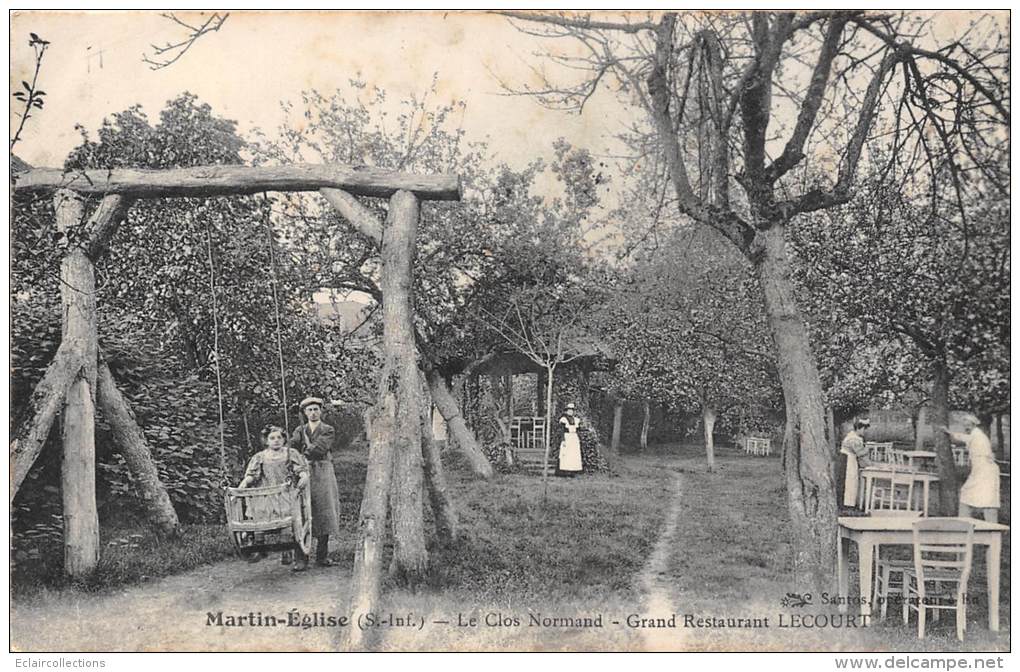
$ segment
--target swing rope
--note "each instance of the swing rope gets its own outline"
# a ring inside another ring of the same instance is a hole
[[[274,248],[274,239],[271,218],[271,205],[266,192],[263,192],[266,232],[270,264],[272,293],[275,322],[278,358],[280,373],[282,407],[284,424],[287,437],[289,437],[289,418],[287,396],[285,368],[282,345],[282,333],[277,285],[278,279]]]
[[[212,313],[214,330],[213,353],[217,387],[219,427],[219,453],[221,473],[225,483],[228,478],[228,474],[225,451],[225,438],[223,394],[219,352],[219,334],[218,305],[216,289],[216,277],[213,253],[213,245],[211,227],[207,221],[206,226],[207,250],[210,287],[212,303]]]
[[[219,350],[219,327],[216,279],[217,275],[214,260],[212,230],[207,221],[206,226],[207,257],[209,269],[209,281],[212,304],[212,313],[214,332],[213,337],[213,357],[217,387],[219,442],[219,457],[221,473],[225,483],[229,478],[226,457],[224,402]],[[285,364],[283,354],[281,320],[277,287],[278,277],[275,256],[270,204],[267,194],[263,192],[266,231],[270,264],[272,293],[276,332],[277,351],[280,373],[283,418],[286,436],[289,436],[289,420],[286,387]],[[288,440],[288,465],[290,456],[290,449]]]

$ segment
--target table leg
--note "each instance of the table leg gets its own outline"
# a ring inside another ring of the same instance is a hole
[[[992,632],[999,632],[999,598],[1000,574],[1001,535],[994,532],[986,552],[986,566],[989,614],[989,627]]]
[[[926,518],[928,516],[929,506],[929,492],[930,482],[928,479],[924,479],[923,488],[923,514]]]
[[[841,597],[848,597],[849,593],[849,565],[848,561],[849,539],[840,534],[838,538],[837,549],[838,581],[838,595]],[[847,603],[841,601],[838,607],[840,613],[846,613],[848,609]]]
[[[874,552],[875,544],[863,537],[858,540],[859,572],[859,595],[861,599],[861,616],[870,616],[871,612],[873,573]]]

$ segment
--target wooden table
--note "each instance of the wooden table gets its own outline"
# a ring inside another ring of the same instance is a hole
[[[913,546],[912,524],[918,520],[893,516],[868,516],[864,517],[839,517],[838,562],[839,595],[848,597],[849,587],[849,567],[847,559],[850,541],[857,543],[859,560],[859,594],[862,598],[860,609],[863,616],[870,616],[873,599],[872,590],[875,551],[882,545],[896,544]],[[989,628],[993,631],[999,631],[999,601],[1001,536],[1009,530],[1009,526],[967,518],[956,518],[956,520],[965,520],[974,524],[973,544],[987,546],[986,559],[986,587],[987,591]],[[958,542],[962,534],[947,532],[938,535],[938,542]],[[846,613],[847,607],[843,600],[839,611]]]
[[[913,467],[916,466],[915,461],[926,460],[933,460],[937,458],[937,453],[933,451],[921,450],[904,450],[900,452],[908,459],[908,465]]]
[[[881,467],[867,467],[860,470],[861,485],[858,489],[858,507],[868,513],[870,505],[872,491],[875,479],[891,479],[894,474],[901,476],[909,476],[917,483],[922,484],[922,515],[927,516],[930,498],[930,483],[940,481],[937,475],[925,472],[910,471],[901,469],[897,470]]]

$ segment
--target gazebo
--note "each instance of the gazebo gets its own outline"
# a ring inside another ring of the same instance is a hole
[[[502,437],[512,450],[512,457],[523,467],[531,471],[541,471],[548,428],[546,424],[546,390],[548,375],[547,369],[520,352],[509,348],[501,348],[490,352],[477,360],[461,363],[452,374],[462,377],[461,405],[465,418],[477,434],[482,432],[487,420],[499,428]],[[594,430],[596,419],[592,409],[591,379],[593,373],[611,370],[616,363],[611,352],[605,344],[585,335],[571,338],[567,349],[566,362],[556,367],[553,374],[553,405],[551,417],[554,423],[569,401],[575,404],[577,414],[586,421],[587,429]],[[591,431],[595,445],[585,451],[585,469],[592,469],[591,458],[601,459],[604,451],[597,431]],[[524,401],[514,379],[519,376],[535,376],[533,397]],[[488,377],[491,400],[487,413],[483,412],[481,401],[481,377]]]

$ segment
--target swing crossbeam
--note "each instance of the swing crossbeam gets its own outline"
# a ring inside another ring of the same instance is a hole
[[[60,231],[86,224],[85,244],[68,253],[81,257],[81,271],[91,273],[135,199],[242,195],[268,192],[318,191],[345,216],[360,233],[379,244],[383,227],[354,199],[354,195],[410,200],[414,207],[403,219],[417,221],[419,200],[461,201],[462,191],[459,176],[452,174],[419,175],[366,166],[296,164],[281,166],[204,166],[164,170],[143,170],[126,168],[73,170],[31,167],[19,160],[10,180],[13,197],[55,192],[56,217]],[[80,394],[70,395],[63,385],[41,390],[41,394],[33,397],[32,408],[40,418],[28,418],[16,429],[10,450],[15,474],[26,474],[40,451],[24,449],[19,437],[40,434],[50,426],[55,413],[46,411],[60,399],[65,413],[72,412],[85,419],[78,430],[64,433],[63,446],[66,464],[71,464],[67,457],[79,458],[81,474],[93,473],[95,456],[94,408],[87,403],[95,397],[97,382],[85,376]],[[301,497],[290,497],[293,510],[289,515],[248,517],[259,505],[236,504],[256,495],[258,488],[240,492],[232,488],[224,495],[228,521],[238,526],[230,533],[238,549],[261,550],[257,542],[277,544],[298,542],[306,552],[310,541],[310,498],[306,487]],[[65,571],[72,577],[85,576],[96,568],[100,554],[94,481],[76,476],[64,478],[65,504],[73,494],[73,510],[66,516]],[[65,295],[64,316],[65,339],[71,314],[82,314],[92,322],[86,343],[95,343],[96,296],[91,286],[82,295],[83,307],[69,311]],[[81,196],[102,196],[104,200],[88,222],[82,218]],[[97,361],[96,349],[76,345],[75,352],[88,366]],[[221,413],[221,469],[226,473]],[[210,259],[213,299],[216,292],[214,260]],[[267,216],[267,236],[272,247],[272,228]],[[152,458],[147,451],[138,458],[151,464]],[[283,521],[290,519],[290,539]],[[216,387],[222,405],[222,383]],[[253,523],[263,526],[263,531],[251,529]],[[71,288],[83,284],[64,281]],[[11,499],[20,483],[14,482]],[[376,546],[378,538],[365,542]],[[282,352],[278,328],[278,350]]]
[[[216,165],[162,170],[150,170],[123,168],[111,169],[65,170],[53,168],[36,168],[16,174],[12,187],[15,194],[68,189],[87,195],[119,195],[135,198],[201,197],[252,194],[270,191],[317,191],[324,188],[344,190],[354,195],[387,198],[399,191],[409,191],[422,200],[457,201],[461,199],[460,178],[454,174],[417,174],[392,171],[374,167],[333,164],[290,164],[281,166]]]

